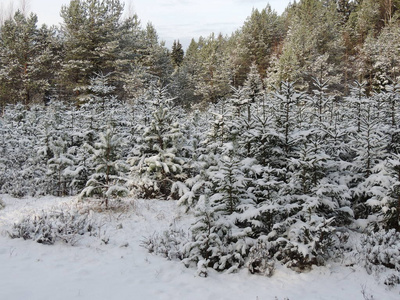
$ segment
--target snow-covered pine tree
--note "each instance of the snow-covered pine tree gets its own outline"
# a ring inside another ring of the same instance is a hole
[[[365,194],[365,204],[368,214],[362,216],[369,222],[365,223],[370,226],[369,231],[377,231],[381,229],[387,230],[391,229],[400,230],[400,159],[399,154],[391,153],[385,156],[386,158],[378,161],[371,170],[371,174],[361,183],[360,183],[358,188]],[[368,228],[360,227],[364,230]]]
[[[240,162],[236,156],[232,153],[228,153],[220,157],[220,163],[218,169],[213,172],[211,180],[214,184],[214,194],[210,196],[210,200],[215,211],[221,211],[228,215],[231,215],[236,212],[239,205],[244,204],[248,199],[246,188],[247,182],[248,180],[240,169]],[[234,145],[226,145],[229,152],[233,151],[230,148]]]
[[[187,116],[182,125],[183,141],[181,149],[185,162],[183,166],[186,172],[187,176],[184,181],[177,181],[173,184],[172,189],[173,195],[175,199],[179,199],[178,204],[184,206],[188,209],[193,208],[207,185],[210,189],[211,182],[209,181],[208,170],[209,167],[214,164],[213,157],[208,155],[206,137],[209,121],[204,113],[196,110]]]
[[[390,139],[388,133],[388,127],[381,123],[380,116],[382,109],[382,104],[373,97],[369,97],[364,99],[362,108],[360,114],[360,129],[356,134],[351,144],[355,155],[353,162],[353,180],[356,185],[352,188],[353,200],[353,208],[355,212],[356,218],[366,219],[371,212],[366,204],[371,195],[371,188],[374,184],[373,181],[378,179],[374,173],[380,169],[377,165],[382,164],[388,156],[387,147]]]
[[[214,105],[210,104],[206,113],[201,115],[203,120],[197,120],[196,124],[200,126],[196,129],[197,133],[195,144],[196,146],[192,154],[192,164],[194,168],[191,171],[191,176],[184,182],[177,182],[174,188],[180,196],[179,204],[184,206],[188,209],[194,208],[199,199],[206,189],[214,190],[214,184],[211,179],[213,172],[219,168],[218,163],[221,158],[221,154],[226,148],[224,145],[229,141],[236,144],[236,139],[238,132],[237,128],[232,122],[232,118],[234,118],[239,111],[240,104],[238,104],[239,99],[233,99],[233,101],[226,101],[222,100],[218,103]],[[207,117],[210,115],[214,117],[211,119]]]
[[[69,107],[60,101],[50,101],[45,108],[46,110],[41,113],[39,117],[40,122],[37,126],[37,139],[35,142],[35,146],[38,158],[41,161],[38,161],[38,168],[44,168],[45,170],[40,182],[37,183],[37,190],[42,189],[44,194],[50,194],[59,196],[69,194],[67,193],[69,183],[67,178],[63,174],[65,168],[72,163],[67,151],[71,145],[71,133],[66,126],[66,113]]]
[[[127,180],[126,175],[128,168],[121,156],[120,147],[123,141],[119,135],[112,128],[108,128],[105,132],[99,134],[99,140],[92,146],[86,144],[87,149],[91,154],[90,160],[92,164],[93,168],[85,187],[80,194],[80,197],[98,195],[105,203],[106,207],[108,207],[109,199],[118,196],[124,196],[128,194],[128,190],[125,184]]]
[[[21,103],[7,108],[3,117],[7,128],[6,133],[7,169],[8,177],[2,188],[4,193],[8,193],[16,197],[20,197],[28,195],[42,194],[46,192],[43,187],[44,175],[46,172],[46,160],[43,160],[41,156],[38,152],[37,142],[37,138],[40,132],[41,125],[40,120],[43,113],[41,109],[32,108],[29,112]]]
[[[231,237],[231,225],[227,221],[214,211],[210,204],[208,190],[199,199],[195,209],[196,222],[191,226],[192,240],[183,245],[182,250],[184,259],[182,260],[186,266],[190,266],[193,262],[197,267],[197,275],[206,277],[208,274],[207,268],[212,268],[221,271],[225,269],[232,271],[243,265],[243,260],[239,255],[235,255],[235,249],[232,244]]]
[[[180,153],[182,144],[181,140],[183,136],[177,117],[173,112],[172,104],[167,92],[166,88],[160,87],[153,85],[149,95],[149,104],[152,113],[150,123],[143,130],[142,138],[137,148],[133,149],[133,155],[128,159],[131,166],[131,174],[135,179],[132,181],[135,188],[145,197],[152,197],[161,196],[166,197],[170,196],[172,186],[175,181],[180,181],[185,180],[187,175],[183,170],[184,160]]]
[[[297,142],[295,133],[301,124],[301,116],[300,112],[303,108],[301,102],[304,97],[304,94],[297,91],[294,83],[288,82],[282,82],[280,88],[273,94],[274,114],[276,125],[275,127],[279,136],[278,144],[274,146],[278,148],[279,146],[282,158],[274,164],[279,166],[284,167],[292,155]]]
[[[57,196],[64,196],[68,194],[68,189],[70,186],[69,178],[70,177],[66,176],[65,170],[70,168],[74,164],[73,156],[68,153],[67,144],[60,136],[51,142],[50,148],[53,157],[48,160],[47,165],[47,175],[49,178],[50,183],[52,183],[51,193]]]
[[[363,82],[355,81],[353,85],[350,88],[350,96],[346,98],[348,106],[350,113],[346,116],[348,116],[349,120],[356,121],[355,128],[357,132],[361,132],[361,125],[362,113],[364,108],[364,104],[369,101],[366,101],[366,82]]]
[[[385,86],[385,90],[381,93],[383,97],[385,104],[385,115],[386,113],[385,119],[389,121],[392,128],[395,128],[398,123],[399,111],[399,107],[398,103],[400,98],[400,83],[392,82],[392,83]]]
[[[382,185],[386,187],[386,195],[379,197],[379,203],[373,203],[369,202],[368,204],[373,205],[373,206],[377,204],[381,207],[381,212],[383,215],[383,221],[382,219],[383,226],[386,230],[392,228],[399,232],[400,232],[400,154],[391,154],[387,161],[386,167],[390,176],[391,180],[384,181],[382,178]],[[389,186],[386,185],[389,183]]]
[[[238,143],[241,143],[243,148],[242,156],[252,156],[251,152],[253,151],[252,147],[256,140],[253,132],[254,128],[254,118],[258,111],[260,100],[263,96],[263,87],[261,78],[257,70],[257,66],[253,63],[243,87],[235,88],[231,87],[234,93],[229,100],[231,106],[232,104],[236,109],[236,116],[232,115],[231,128],[231,140],[236,139]]]
[[[321,81],[320,79],[313,77],[313,96],[308,100],[311,111],[312,117],[312,122],[318,124],[317,128],[323,129],[326,125],[326,123],[330,121],[330,116],[329,111],[333,104],[334,100],[334,96],[326,94],[328,91],[329,81]]]
[[[7,148],[6,135],[8,135],[8,130],[4,121],[4,119],[0,118],[0,191],[2,190],[2,186],[4,185],[7,180],[7,175],[6,173],[8,168],[9,162],[8,153]]]
[[[191,226],[192,236],[192,241],[190,241],[183,246],[184,262],[187,264],[194,261],[197,265],[199,274],[206,276],[208,267],[221,271],[226,270],[233,272],[243,265],[249,246],[246,242],[246,238],[251,230],[250,228],[245,229],[237,227],[237,213],[247,209],[248,203],[251,201],[247,192],[247,179],[241,170],[239,161],[232,152],[232,145],[226,145],[227,153],[221,157],[221,160],[217,167],[209,170],[210,180],[212,184],[205,184],[194,209],[196,218],[195,223]]]

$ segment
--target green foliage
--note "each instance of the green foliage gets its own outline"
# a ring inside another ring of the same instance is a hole
[[[237,47],[241,47],[240,60],[246,66],[241,66],[239,72],[247,71],[253,62],[258,66],[259,74],[264,74],[270,65],[272,55],[278,52],[279,47],[285,36],[286,32],[283,21],[283,17],[281,17],[273,10],[269,4],[261,11],[254,9],[241,28]],[[242,84],[244,79],[242,77],[236,84]]]
[[[318,78],[321,82],[329,81],[328,93],[348,94],[350,83],[355,80],[368,82],[367,94],[374,88],[382,90],[386,84],[399,80],[398,48],[399,0],[333,1],[305,0],[290,4],[282,15],[278,15],[269,5],[260,10],[254,9],[241,27],[229,36],[216,33],[192,41],[185,54],[181,42],[175,41],[170,52],[159,38],[155,27],[150,23],[142,28],[138,16],[122,18],[123,6],[122,1],[74,0],[60,9],[63,22],[60,28],[37,27],[36,15],[25,16],[19,11],[1,27],[0,68],[0,106],[21,101],[26,104],[42,100],[43,96],[76,101],[80,105],[92,78],[99,74],[108,74],[109,85],[115,87],[113,95],[131,101],[143,95],[152,82],[158,81],[163,85],[169,85],[170,92],[180,103],[189,107],[201,101],[214,103],[233,94],[230,85],[237,88],[245,83],[246,75],[256,68],[266,90],[271,90],[282,81],[293,81],[302,90],[312,90],[313,78]]]
[[[62,72],[63,83],[71,89],[79,93],[79,88],[88,84],[90,78],[93,74],[102,72],[106,74],[112,72],[116,71],[114,61],[119,58],[119,41],[121,30],[120,18],[122,14],[123,7],[120,1],[74,0],[67,5],[62,7],[61,14],[64,22],[62,28],[65,38],[64,44],[65,50],[65,55]]]
[[[174,41],[172,48],[171,57],[173,63],[175,67],[180,67],[182,64],[184,57],[184,51],[182,47],[182,45],[179,41]]]
[[[28,104],[36,100],[40,100],[45,90],[48,90],[54,76],[56,67],[58,64],[58,52],[54,44],[55,40],[55,30],[43,26],[40,30],[37,26],[37,17],[34,13],[29,16],[25,16],[21,11],[17,11],[14,15],[12,19],[6,20],[0,29],[0,107],[4,107],[6,103],[12,103],[21,102]]]

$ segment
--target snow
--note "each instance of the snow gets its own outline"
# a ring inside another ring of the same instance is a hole
[[[84,299],[186,299],[194,300],[221,299],[233,300],[238,299],[288,299],[292,300],[313,299],[363,299],[362,290],[376,299],[396,300],[400,298],[400,286],[390,289],[371,276],[362,267],[344,267],[334,264],[324,267],[316,267],[310,272],[300,274],[279,266],[271,278],[249,274],[246,268],[234,274],[220,273],[209,271],[207,279],[198,275],[195,268],[187,268],[177,260],[169,261],[164,258],[150,254],[140,245],[144,238],[167,229],[171,225],[187,230],[193,219],[191,215],[184,214],[173,201],[147,200],[125,200],[129,209],[118,211],[93,211],[104,221],[98,237],[83,236],[74,247],[59,241],[51,246],[39,244],[33,241],[9,238],[7,232],[12,224],[28,214],[51,209],[77,206],[76,197],[58,198],[51,197],[14,199],[9,196],[1,195],[6,207],[0,211],[0,299],[15,300],[25,299],[34,300],[53,299],[57,300]],[[110,239],[106,245],[103,240]]]

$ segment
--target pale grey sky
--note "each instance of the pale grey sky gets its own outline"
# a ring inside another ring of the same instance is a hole
[[[144,26],[150,21],[155,27],[161,40],[166,41],[166,44],[169,48],[174,40],[179,39],[184,46],[186,48],[191,39],[201,36],[208,36],[211,32],[218,33],[229,34],[242,26],[247,17],[251,15],[252,8],[264,9],[268,3],[280,14],[291,1],[289,0],[176,0],[126,0],[125,8],[136,13]],[[60,15],[61,6],[69,3],[69,0],[25,0],[27,2],[29,11],[36,13],[39,20],[39,24],[44,23],[50,25],[54,24],[57,25],[62,22]],[[15,9],[22,0],[0,0],[0,8],[6,9],[11,1]]]

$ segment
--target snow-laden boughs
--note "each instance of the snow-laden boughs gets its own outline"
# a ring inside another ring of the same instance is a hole
[[[400,182],[400,158],[398,154],[391,154],[388,158],[375,166],[372,170],[372,174],[361,184],[368,197],[366,203],[371,210],[368,218],[370,221],[370,225],[377,227],[375,228],[394,229],[399,230],[400,226],[400,192],[399,188]]]
[[[150,123],[143,130],[142,136],[137,147],[132,150],[132,156],[128,159],[131,166],[131,174],[134,179],[131,184],[143,196],[147,198],[162,196],[168,197],[171,193],[171,188],[174,182],[179,181],[183,181],[187,176],[184,169],[185,159],[182,155],[182,144],[183,134],[181,130],[181,126],[175,118],[177,117],[172,111],[172,99],[169,98],[165,88],[161,88],[154,86],[150,94],[151,98],[149,100],[152,113]]]
[[[251,274],[258,274],[270,277],[273,275],[275,268],[275,261],[269,250],[269,249],[266,243],[259,240],[250,250],[248,260],[246,264]]]
[[[384,282],[387,285],[392,285],[400,284],[400,278],[399,274],[400,270],[400,233],[395,231],[394,229],[387,231],[382,231],[372,232],[362,235],[360,246],[358,250],[362,261],[368,273],[378,274],[383,272],[387,269],[395,271],[388,276],[387,276]]]
[[[331,220],[326,221],[316,218],[311,221],[306,223],[299,220],[290,220],[288,228],[282,236],[273,236],[279,229],[273,231],[274,234],[267,236],[260,236],[255,244],[250,249],[247,261],[247,265],[251,273],[259,273],[268,276],[273,274],[275,263],[279,262],[292,269],[300,272],[305,270],[309,270],[313,265],[323,265],[328,258],[332,255],[333,246],[335,242],[333,236],[334,228],[330,226]]]
[[[282,82],[280,87],[273,95],[272,101],[274,102],[273,113],[276,124],[276,129],[279,134],[279,144],[275,146],[280,147],[282,154],[282,164],[285,164],[287,159],[289,159],[296,145],[297,140],[295,134],[301,125],[302,119],[301,111],[305,108],[302,102],[304,98],[304,94],[296,90],[294,83],[288,82]]]
[[[70,186],[70,176],[66,176],[71,173],[64,172],[74,164],[74,159],[72,155],[68,153],[66,148],[66,144],[60,137],[52,143],[51,150],[54,156],[48,160],[48,168],[47,175],[53,183],[55,187],[52,189],[57,196],[63,196],[68,194],[67,190]]]
[[[195,213],[196,219],[191,228],[192,240],[183,245],[184,262],[187,266],[192,263],[198,267],[198,275],[207,276],[207,268],[212,268],[219,271],[226,270],[232,272],[243,266],[249,247],[247,238],[252,228],[241,228],[237,221],[237,213],[247,208],[248,203],[252,201],[247,189],[247,183],[248,179],[243,171],[243,164],[234,153],[234,146],[229,143],[223,146],[223,151],[218,160],[213,161],[215,165],[209,165],[205,172],[198,175],[191,186],[191,190],[184,194],[180,201],[181,204],[188,204],[192,206]]]
[[[354,158],[352,162],[353,166],[353,186],[351,190],[353,198],[353,209],[357,218],[367,218],[370,213],[369,208],[366,203],[371,196],[371,188],[375,185],[372,181],[380,181],[379,176],[375,176],[388,155],[388,143],[389,139],[388,128],[379,120],[382,113],[382,103],[374,99],[374,97],[366,98],[359,96],[361,100],[357,100],[357,119],[358,129],[352,136],[350,144],[354,154]],[[372,189],[372,194],[375,192]]]
[[[381,232],[371,233],[362,237],[361,244],[362,248],[364,248],[363,252],[367,256],[365,257],[367,265],[383,265],[391,269],[400,270],[400,260],[399,233],[395,232],[395,230],[389,230],[388,232],[380,231]]]
[[[106,207],[108,204],[108,200],[112,197],[123,196],[128,194],[128,190],[125,184],[127,180],[126,175],[128,168],[121,156],[119,147],[123,142],[118,134],[116,134],[112,128],[108,128],[105,133],[100,133],[99,140],[94,146],[86,145],[87,149],[91,154],[89,160],[94,168],[90,170],[92,172],[86,184],[80,195],[82,197],[96,195],[105,200]]]
[[[226,270],[229,272],[234,272],[244,264],[244,259],[247,249],[245,238],[246,234],[238,230],[233,221],[230,217],[223,214],[220,210],[216,210],[212,201],[207,194],[203,194],[200,198],[196,206],[196,222],[191,226],[192,240],[184,244],[182,250],[184,259],[182,260],[187,267],[192,264],[197,265],[198,271],[198,275],[203,276],[207,276],[207,268],[212,268],[219,271]]]
[[[213,194],[209,197],[214,211],[219,211],[231,215],[237,211],[239,205],[245,204],[248,200],[249,196],[246,189],[248,179],[246,178],[244,173],[240,170],[240,163],[238,159],[231,155],[222,156],[217,170],[212,173],[211,181],[213,182],[214,186]]]
[[[333,246],[333,234],[335,229],[329,225],[333,219],[326,220],[320,217],[312,216],[309,220],[305,221],[293,219],[292,217],[281,223],[286,227],[285,232],[281,237],[274,239],[273,246],[274,257],[284,263],[289,267],[296,270],[303,270],[309,268],[313,265],[324,265],[326,260],[330,257]],[[285,228],[278,228],[279,224],[274,230],[278,233],[280,232]]]
[[[0,120],[0,191],[18,196],[41,194],[99,196],[106,204],[111,197],[132,193],[147,198],[178,199],[177,204],[183,206],[188,214],[196,214],[189,239],[180,238],[175,231],[169,240],[166,233],[148,239],[147,249],[174,258],[183,259],[186,264],[197,266],[199,275],[205,276],[209,268],[234,271],[246,265],[251,272],[270,275],[277,262],[299,271],[309,269],[314,265],[324,265],[338,250],[338,234],[346,234],[350,228],[354,231],[399,229],[399,141],[397,104],[398,90],[394,87],[381,94],[368,95],[364,84],[355,84],[349,97],[343,98],[327,95],[327,82],[315,80],[314,96],[298,93],[294,84],[285,82],[272,95],[263,91],[253,67],[253,82],[246,82],[246,87],[235,88],[233,99],[225,99],[195,112],[186,112],[169,96],[168,88],[153,83],[147,94],[124,104],[108,93],[114,90],[107,82],[107,76],[93,76],[86,102],[78,107],[55,101],[48,102],[46,106],[33,106],[28,109],[22,105],[8,106]]]

